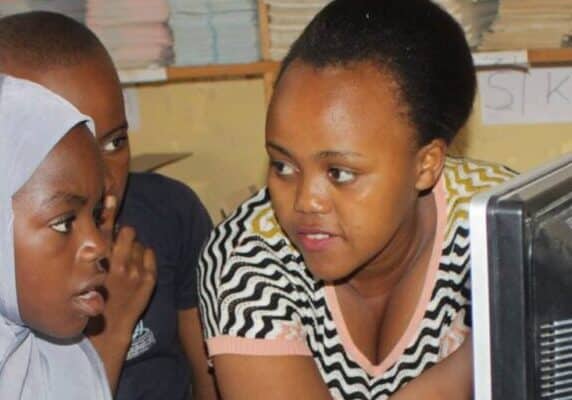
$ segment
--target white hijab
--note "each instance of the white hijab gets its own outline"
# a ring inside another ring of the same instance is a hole
[[[56,343],[39,336],[24,325],[19,312],[15,276],[12,197],[28,180],[50,151],[69,130],[79,123],[86,122],[93,133],[93,122],[65,100],[37,84],[5,75],[0,75],[0,400],[23,399],[44,399],[48,400],[86,399],[109,400],[111,396],[101,361],[87,339],[81,338],[67,344]]]

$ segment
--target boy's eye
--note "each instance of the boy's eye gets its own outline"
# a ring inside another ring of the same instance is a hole
[[[275,170],[278,175],[283,176],[289,176],[294,174],[295,173],[295,169],[291,166],[286,163],[279,161],[272,161],[271,164],[272,168]]]
[[[122,134],[124,135],[117,136],[111,139],[104,143],[103,142],[102,150],[105,152],[113,152],[118,150],[124,147],[128,139],[127,134]]]
[[[73,223],[76,220],[75,216],[69,216],[58,220],[50,225],[51,228],[56,231],[60,233],[64,233],[65,234],[71,232],[72,227]]]
[[[347,183],[352,181],[355,180],[356,176],[354,172],[343,169],[337,168],[330,168],[328,172],[328,174],[332,180],[333,179],[336,183]]]

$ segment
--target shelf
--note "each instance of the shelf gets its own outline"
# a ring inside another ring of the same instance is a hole
[[[235,77],[248,76],[260,76],[269,73],[273,73],[277,70],[279,63],[272,61],[259,61],[259,62],[244,64],[215,64],[203,66],[175,67],[167,67],[167,76],[169,81],[188,80],[186,79],[215,78]]]
[[[121,70],[119,74],[122,83],[127,84],[182,81],[198,79],[216,79],[255,76],[265,77],[277,73],[280,63],[276,61],[259,61],[254,63],[221,64],[215,64],[179,67],[154,68],[127,70]],[[572,48],[560,48],[556,49],[539,49],[500,51],[473,52],[474,64],[479,68],[510,67],[512,66],[527,68],[531,66],[537,66],[561,64],[572,64]]]
[[[572,64],[572,48],[556,48],[554,49],[528,49],[504,51],[495,51],[477,52],[473,53],[475,64],[478,68],[511,67],[511,66],[527,68],[531,66],[538,66],[564,64]]]
[[[565,64],[569,63],[572,64],[572,48],[560,48],[556,49],[534,49],[528,50],[528,57],[532,65],[561,64]]]
[[[279,66],[279,62],[269,61],[258,61],[260,62],[237,64],[215,64],[191,66],[179,67],[153,68],[126,70],[121,70],[119,73],[121,82],[124,84],[183,81],[196,79],[217,78],[228,78],[250,76],[263,76],[268,73],[272,73],[276,72]]]

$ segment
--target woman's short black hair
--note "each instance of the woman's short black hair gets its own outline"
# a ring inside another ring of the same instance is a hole
[[[472,57],[462,29],[450,15],[430,0],[334,0],[318,13],[293,44],[281,67],[277,81],[292,62],[298,60],[318,68],[337,66],[342,67],[361,62],[371,62],[379,67],[381,72],[392,74],[400,89],[400,96],[419,135],[419,144],[423,145],[437,138],[442,138],[449,144],[467,120],[472,110],[476,87],[476,77]]]

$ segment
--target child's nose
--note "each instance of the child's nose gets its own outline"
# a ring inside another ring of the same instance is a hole
[[[93,263],[101,270],[106,271],[106,268],[102,268],[105,259],[109,257],[111,246],[111,240],[95,223],[88,227],[87,227],[79,252],[80,259],[85,262]]]

